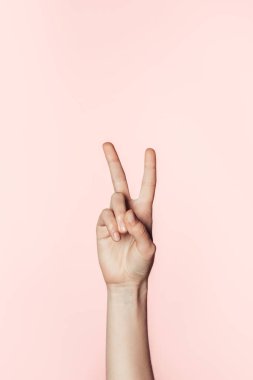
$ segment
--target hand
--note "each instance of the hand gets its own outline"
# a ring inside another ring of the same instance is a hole
[[[153,264],[156,248],[152,236],[152,207],[154,198],[156,183],[156,157],[155,150],[151,148],[147,148],[145,152],[144,171],[140,193],[138,199],[131,199],[125,173],[123,169],[117,153],[112,143],[104,142],[103,148],[109,167],[114,188],[114,192],[111,197],[110,208],[103,209],[99,216],[96,227],[97,247],[99,262],[105,282],[107,286],[122,285],[139,285],[147,279]],[[131,217],[135,218],[131,223]]]

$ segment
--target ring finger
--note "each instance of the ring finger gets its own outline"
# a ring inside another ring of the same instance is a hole
[[[101,228],[106,227],[109,233],[113,240],[118,241],[120,240],[120,235],[118,231],[118,227],[113,210],[109,208],[105,208],[101,213],[98,220],[97,226],[98,230]]]
[[[124,222],[124,216],[127,210],[126,209],[126,201],[125,196],[123,193],[119,192],[114,192],[111,198],[111,202],[110,206],[111,208],[114,212],[117,222],[119,231],[122,233],[126,233],[127,231],[127,229]]]

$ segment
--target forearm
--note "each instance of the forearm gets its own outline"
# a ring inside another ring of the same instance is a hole
[[[154,380],[150,355],[148,337],[147,314],[147,304],[148,284],[146,280],[141,286],[123,286],[111,285],[107,287],[107,320],[106,343],[106,370],[107,380]]]

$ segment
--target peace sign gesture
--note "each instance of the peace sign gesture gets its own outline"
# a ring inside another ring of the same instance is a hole
[[[99,216],[96,227],[97,246],[99,262],[105,281],[107,285],[125,285],[132,284],[139,285],[142,281],[147,279],[153,263],[156,247],[153,242],[152,231],[152,207],[155,193],[156,183],[156,155],[155,150],[151,148],[147,148],[145,152],[144,163],[144,170],[140,192],[138,199],[132,199],[130,195],[128,185],[125,174],[118,155],[114,146],[111,142],[104,142],[103,148],[109,168],[114,189],[114,193],[112,194],[109,208],[103,209]]]

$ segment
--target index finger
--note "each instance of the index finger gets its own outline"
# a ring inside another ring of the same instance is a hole
[[[114,146],[111,142],[107,142],[103,143],[103,148],[105,155],[107,161],[109,166],[111,177],[113,184],[115,192],[121,192],[129,199],[130,199],[130,195],[125,173],[122,166],[118,155]]]
[[[155,192],[157,179],[156,168],[156,153],[154,149],[152,148],[147,148],[145,152],[144,165],[144,171],[141,188],[139,195],[139,199],[141,199],[141,201],[144,201],[152,204],[154,199]]]

